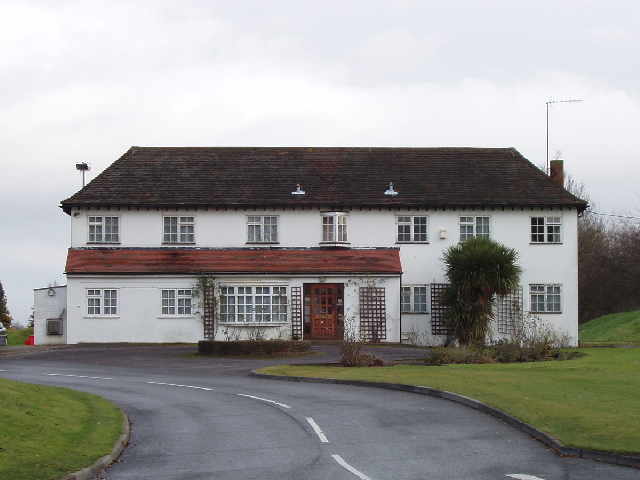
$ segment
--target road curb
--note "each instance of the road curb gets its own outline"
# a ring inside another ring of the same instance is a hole
[[[498,418],[508,424],[528,434],[537,440],[551,447],[558,455],[582,458],[631,467],[640,468],[640,458],[633,457],[570,447],[564,445],[554,437],[546,433],[508,413],[472,398],[450,392],[427,387],[401,384],[353,380],[344,380],[315,377],[286,376],[265,374],[252,370],[249,375],[258,378],[298,382],[336,384],[340,384],[394,390],[431,396],[460,403]]]
[[[81,470],[64,476],[59,480],[87,480],[97,475],[105,469],[118,458],[130,439],[130,424],[127,416],[121,409],[122,417],[122,432],[115,444],[110,454],[104,456],[99,459],[92,465]]]

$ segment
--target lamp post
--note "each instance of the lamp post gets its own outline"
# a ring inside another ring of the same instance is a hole
[[[83,188],[85,185],[85,172],[86,172],[91,169],[90,168],[88,164],[83,162],[81,163],[76,163],[76,169],[82,172],[82,182]]]

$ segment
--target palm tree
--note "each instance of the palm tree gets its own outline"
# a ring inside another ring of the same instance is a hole
[[[443,302],[446,308],[446,318],[460,345],[467,345],[471,343],[484,343],[489,329],[489,323],[494,318],[493,308],[496,296],[510,293],[518,287],[522,268],[517,264],[518,254],[516,250],[488,238],[475,237],[445,250],[443,258],[445,265],[445,275],[449,283],[443,297]]]

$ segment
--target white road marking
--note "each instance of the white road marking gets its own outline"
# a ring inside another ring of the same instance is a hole
[[[316,423],[311,417],[307,417],[306,419],[310,425],[311,425],[315,432],[323,443],[328,443],[329,441],[320,428]]]
[[[59,374],[51,373],[42,373],[42,375],[53,376],[69,377],[78,378],[100,379],[103,380],[113,380],[113,378],[107,377],[88,376],[84,375]]]
[[[241,396],[265,402],[274,404],[287,409],[288,409],[292,408],[288,405],[271,400],[263,398],[245,394],[238,394],[238,396]]]
[[[519,480],[545,480],[543,479],[535,476],[524,474],[508,474],[505,476],[510,477]]]
[[[346,462],[338,455],[332,455],[332,456],[337,462],[339,464],[362,480],[372,480],[367,476],[357,470],[351,466]]]
[[[212,389],[210,388],[197,386],[187,385],[169,383],[161,382],[145,382],[148,384],[160,385],[169,386],[173,386],[178,387],[195,389],[207,391],[212,391]]]

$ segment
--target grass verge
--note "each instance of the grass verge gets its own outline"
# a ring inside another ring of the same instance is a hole
[[[20,345],[24,345],[29,336],[34,334],[33,331],[33,327],[30,327],[19,330],[7,329],[7,344],[14,346]]]
[[[573,360],[524,363],[471,365],[464,364],[436,367],[409,365],[375,368],[357,368],[305,365],[284,365],[260,369],[260,373],[386,382],[425,386],[456,393],[471,397],[507,412],[555,437],[567,446],[640,457],[640,432],[637,427],[640,421],[640,348],[599,348],[579,350],[587,355]]]
[[[597,345],[613,344],[636,345],[640,345],[640,310],[626,312],[606,315],[592,320],[579,326],[579,337],[582,344]]]
[[[116,406],[98,396],[68,389],[22,383],[0,378],[0,413],[2,417],[2,428],[0,432],[0,477],[4,480],[35,480],[58,479],[69,473],[80,470],[92,464],[99,458],[110,453],[122,430],[122,414]]]

